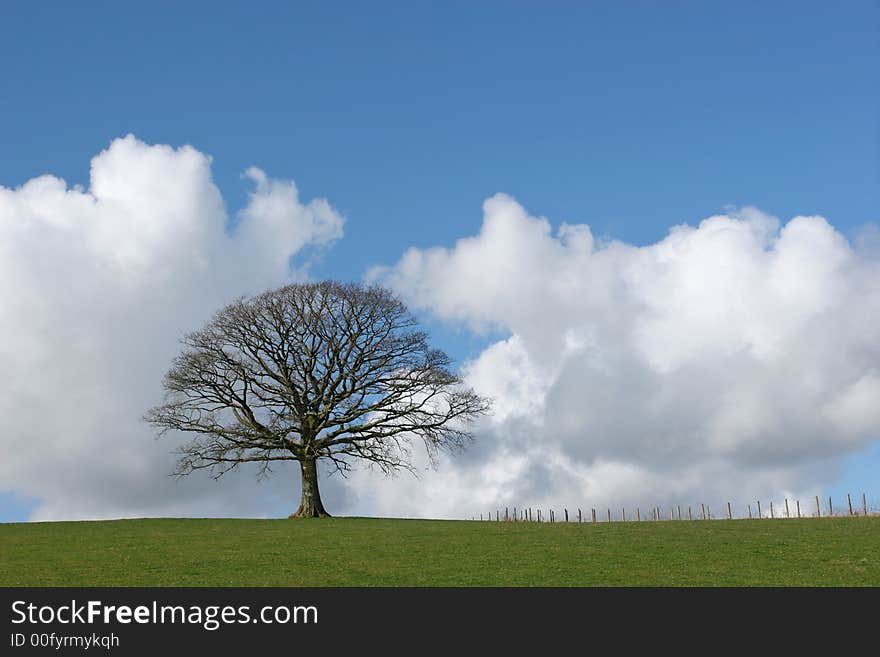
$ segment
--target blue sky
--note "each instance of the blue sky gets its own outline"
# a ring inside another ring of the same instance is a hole
[[[752,204],[783,217],[805,212],[824,214],[844,229],[878,218],[878,20],[875,2],[507,3],[196,3],[13,3],[4,3],[0,34],[4,87],[0,109],[0,179],[7,187],[49,170],[71,182],[87,183],[87,159],[112,139],[131,131],[148,142],[189,143],[214,156],[215,177],[231,204],[244,201],[243,169],[256,163],[274,176],[295,178],[304,196],[325,195],[349,217],[348,237],[326,268],[342,276],[357,277],[368,263],[396,260],[402,245],[447,243],[478,228],[480,201],[501,190],[555,221],[587,221],[595,231],[637,243],[653,242],[675,223],[693,222],[728,205]]]
[[[694,223],[729,206],[754,205],[785,220],[797,214],[822,214],[849,237],[877,217],[880,203],[880,11],[876,2],[443,2],[327,2],[4,3],[0,9],[0,184],[11,188],[48,171],[73,183],[88,184],[88,160],[115,138],[131,132],[148,143],[190,144],[213,157],[214,176],[233,212],[245,204],[250,185],[240,174],[254,164],[276,177],[295,179],[304,198],[325,197],[347,217],[345,236],[312,271],[315,275],[358,280],[370,265],[393,263],[406,248],[449,244],[480,229],[482,200],[498,191],[513,194],[530,212],[561,221],[589,223],[595,233],[642,245],[657,241],[676,223]],[[433,327],[460,356],[472,353],[483,342],[440,325]],[[0,520],[26,516],[27,500],[0,496]],[[835,488],[838,492],[867,478],[861,461]],[[880,468],[876,448],[870,462]]]

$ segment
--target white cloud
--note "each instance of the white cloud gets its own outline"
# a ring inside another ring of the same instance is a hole
[[[256,186],[231,232],[223,200],[212,180],[209,157],[191,147],[150,146],[128,135],[92,159],[89,189],[68,188],[64,181],[46,174],[15,189],[0,188],[0,372],[5,373],[0,386],[0,488],[40,500],[34,518],[72,518],[168,514],[259,515],[271,507],[296,508],[296,475],[289,473],[257,488],[251,470],[220,485],[200,475],[179,482],[166,477],[172,466],[174,441],[153,441],[152,432],[140,419],[146,409],[160,400],[160,382],[184,332],[197,328],[222,304],[241,294],[258,292],[304,274],[303,266],[292,270],[289,259],[308,247],[325,246],[342,235],[343,219],[324,199],[301,203],[294,182],[273,180],[254,167],[245,174]]]
[[[314,199],[304,206],[299,203],[298,191],[294,182],[269,179],[263,171],[251,166],[243,175],[255,183],[256,188],[250,195],[249,204],[240,214],[239,239],[255,250],[272,243],[287,245],[286,252],[278,249],[265,264],[270,270],[284,267],[291,253],[296,253],[306,246],[328,244],[342,237],[343,223],[338,214],[325,199]],[[291,208],[297,208],[297,212],[291,213]]]
[[[857,252],[823,217],[796,217],[784,224],[753,207],[708,218],[695,227],[676,225],[662,241],[642,248],[618,242],[598,244],[587,225],[563,225],[554,233],[548,219],[530,216],[513,198],[499,194],[485,201],[483,229],[448,249],[408,250],[394,266],[373,268],[368,277],[392,286],[406,301],[450,322],[505,331],[510,337],[490,345],[467,368],[470,383],[495,399],[498,412],[482,426],[475,453],[448,462],[424,484],[400,480],[382,492],[381,508],[434,509],[438,499],[455,500],[441,507],[451,515],[472,515],[484,506],[592,504],[606,506],[720,502],[734,496],[743,506],[756,496],[817,492],[834,474],[842,456],[880,438],[880,385],[876,374],[880,366],[880,262],[863,248]],[[500,487],[491,474],[500,470],[511,474]]]
[[[485,201],[483,229],[449,249],[407,250],[395,266],[374,268],[368,277],[389,284],[408,301],[455,325],[506,332],[463,368],[471,385],[495,399],[494,414],[479,426],[477,440],[464,454],[441,458],[440,467],[416,480],[404,474],[390,480],[358,470],[345,485],[333,478],[321,489],[332,512],[467,518],[507,506],[633,508],[738,501],[742,507],[756,496],[813,494],[833,475],[841,457],[880,437],[880,342],[880,262],[867,229],[854,248],[821,217],[797,217],[785,223],[751,208],[672,228],[667,238],[646,247],[595,240],[587,225],[562,224],[556,231],[548,219],[531,216],[509,196],[497,195]],[[343,219],[324,199],[301,201],[294,182],[274,180],[255,167],[243,174],[254,186],[246,207],[230,222],[223,200],[212,180],[209,157],[190,147],[150,146],[126,136],[93,159],[89,189],[73,188],[48,174],[0,193],[0,368],[6,375],[0,384],[0,488],[39,500],[35,519],[157,515],[277,515],[295,509],[299,489],[295,468],[283,467],[267,482],[255,484],[252,469],[226,477],[219,485],[202,474],[171,480],[174,440],[155,441],[140,416],[160,398],[160,382],[184,332],[199,327],[224,301],[307,275],[308,255],[342,236]]]

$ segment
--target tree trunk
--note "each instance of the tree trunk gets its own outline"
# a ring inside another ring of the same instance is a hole
[[[324,508],[321,500],[318,485],[318,476],[316,464],[316,459],[305,459],[300,461],[302,478],[302,494],[300,506],[296,512],[288,517],[293,518],[306,518],[331,517]]]

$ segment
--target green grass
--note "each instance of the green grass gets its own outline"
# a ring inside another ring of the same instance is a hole
[[[644,585],[799,586],[880,585],[880,518],[859,518],[618,523],[610,524],[543,524],[343,518],[313,520],[153,519],[115,521],[0,524],[0,586],[549,586]]]

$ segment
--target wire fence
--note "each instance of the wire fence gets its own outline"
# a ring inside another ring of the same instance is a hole
[[[722,506],[720,514],[714,513],[708,504],[701,503],[699,509],[690,505],[639,507],[624,507],[599,509],[591,507],[573,507],[571,513],[564,507],[560,516],[553,508],[513,507],[498,508],[472,516],[471,520],[506,522],[526,522],[537,523],[574,522],[578,523],[664,521],[722,520],[747,519],[782,519],[880,516],[880,508],[869,504],[866,494],[862,493],[860,500],[847,493],[845,504],[836,505],[832,497],[827,497],[827,507],[818,495],[802,506],[800,499],[783,498],[783,504],[774,506],[774,500],[768,500],[769,504],[762,507],[762,502],[759,498],[753,503],[736,507],[729,502]]]

